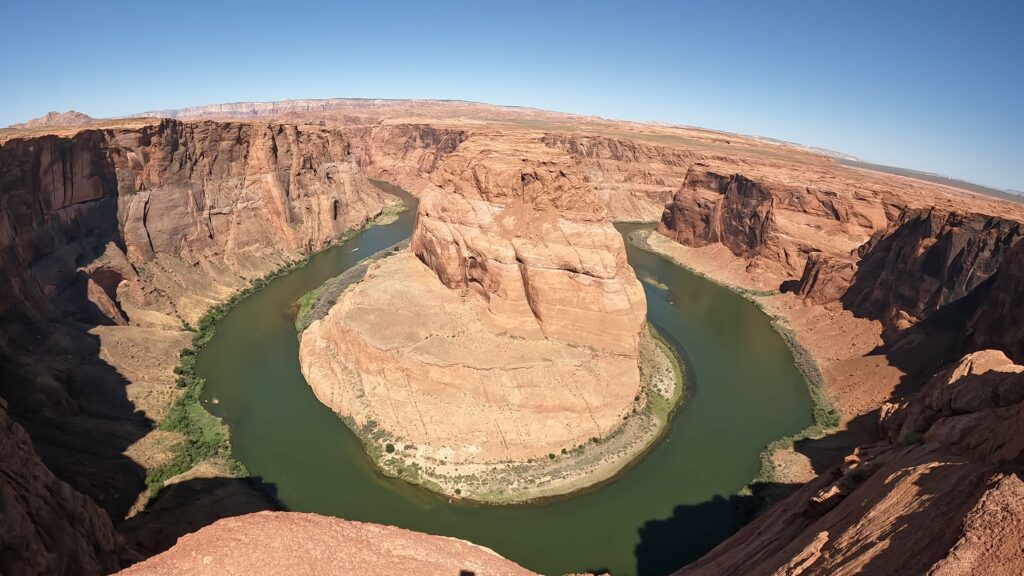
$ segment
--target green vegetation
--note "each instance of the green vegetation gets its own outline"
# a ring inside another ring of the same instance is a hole
[[[184,391],[172,404],[158,429],[180,433],[183,439],[174,447],[170,461],[147,471],[146,482],[149,500],[157,495],[168,479],[188,471],[204,460],[221,459],[235,477],[244,477],[249,474],[243,465],[231,457],[229,430],[220,420],[205,410],[201,404],[201,395],[205,381],[196,374],[196,355],[216,334],[216,324],[232,309],[247,297],[264,288],[273,280],[306,265],[314,254],[310,254],[286,264],[267,274],[251,281],[250,285],[238,291],[225,301],[213,306],[200,318],[197,328],[193,329],[187,322],[182,324],[185,330],[194,332],[191,347],[180,350],[179,363],[172,369],[176,377],[176,386]],[[347,231],[331,246],[347,241],[369,226],[392,222],[406,209],[404,205],[389,205],[376,217],[369,220],[361,227]]]
[[[326,283],[304,294],[298,301],[298,309],[296,313],[296,324],[299,328],[302,319],[307,316],[326,289],[329,283]]]
[[[644,341],[641,345],[640,357],[641,381],[650,383],[656,377],[648,373],[657,368],[656,363],[659,356],[667,359],[673,372],[674,384],[671,396],[667,397],[650,384],[644,387],[648,409],[662,424],[667,424],[673,412],[681,405],[685,389],[684,372],[682,365],[674,349],[657,330],[649,324],[647,328],[648,332],[651,337],[650,342],[655,346],[657,350],[650,350]],[[638,395],[633,401],[640,400]]]

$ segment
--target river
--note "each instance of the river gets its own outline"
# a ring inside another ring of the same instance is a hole
[[[769,442],[801,430],[811,423],[811,400],[789,350],[764,313],[742,297],[661,258],[627,245],[628,260],[645,283],[649,318],[680,351],[687,368],[686,400],[674,417],[663,440],[632,468],[601,488],[552,502],[514,507],[492,507],[454,503],[406,482],[381,476],[344,423],[316,399],[299,370],[297,338],[289,305],[299,297],[372,253],[410,236],[415,216],[415,198],[399,190],[387,188],[413,206],[394,223],[367,229],[348,241],[313,257],[307,266],[279,278],[235,307],[217,326],[217,334],[200,353],[196,372],[208,381],[203,395],[207,408],[230,427],[234,456],[272,487],[282,505],[293,511],[314,512],[461,538],[486,546],[529,569],[547,574],[608,570],[616,574],[662,575],[692,559],[739,528],[742,515],[734,495],[759,472],[759,451]],[[620,224],[618,228],[624,235],[644,225]]]

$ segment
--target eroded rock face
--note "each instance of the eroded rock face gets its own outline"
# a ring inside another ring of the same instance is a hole
[[[91,501],[54,476],[38,457],[25,430],[9,418],[6,401],[0,398],[0,572],[13,576],[45,575],[104,574],[116,568],[120,541],[107,515]]]
[[[339,134],[317,128],[264,124],[166,121],[134,130],[85,130],[70,138],[53,136],[11,140],[0,146],[0,160],[5,168],[0,181],[4,218],[0,225],[0,248],[4,277],[0,279],[0,306],[36,313],[83,314],[75,308],[84,294],[112,323],[125,320],[110,309],[119,289],[131,289],[91,264],[101,259],[131,262],[129,268],[145,268],[149,278],[131,294],[138,305],[192,321],[215,299],[244,285],[247,278],[258,276],[306,252],[326,246],[344,232],[381,210],[383,199],[361,174],[348,156],[347,141]],[[121,270],[122,281],[135,279],[135,270]]]
[[[991,347],[1005,351],[1015,362],[1024,363],[1024,322],[1021,318],[1022,312],[1021,304],[1024,300],[1024,242],[1017,242],[1003,260],[989,286],[984,288],[979,299],[979,304],[967,320],[967,345],[969,349],[979,349]]]
[[[697,162],[690,168],[683,185],[664,209],[657,231],[683,244],[696,247],[717,243],[725,245],[735,255],[748,259],[750,269],[782,279],[797,277],[806,264],[807,255],[816,252],[829,256],[846,255],[867,239],[875,227],[887,221],[882,203],[874,204],[863,198],[848,198],[829,190],[796,186],[778,177],[756,177],[732,171],[732,166],[712,166]]]
[[[478,576],[528,576],[534,574],[488,549],[456,538],[433,536],[389,526],[355,522],[313,514],[278,512],[261,512],[238,517],[221,520],[181,539],[169,550],[118,573],[123,576],[190,576],[236,574],[276,576],[286,574],[388,575],[393,574],[474,574]]]
[[[850,288],[843,296],[844,304],[857,313],[882,319],[890,331],[897,332],[908,328],[942,308],[966,296],[995,274],[1008,252],[1021,238],[1020,222],[985,215],[954,213],[934,209],[906,210],[890,228],[861,247],[858,268]]]
[[[390,444],[395,456],[419,463],[423,476],[449,494],[497,501],[511,493],[522,499],[571,491],[561,478],[514,487],[526,474],[511,474],[508,487],[472,480],[541,458],[545,462],[620,428],[640,394],[639,342],[646,317],[646,302],[642,287],[626,261],[623,239],[607,219],[607,213],[565,156],[535,138],[500,134],[466,139],[430,174],[431,184],[423,189],[410,248],[371,265],[362,281],[342,294],[327,316],[311,324],[302,335],[299,357],[303,372],[318,398],[362,430],[375,450]],[[628,446],[585,473],[576,488],[596,481],[629,462]],[[637,439],[633,451],[646,440]]]
[[[377,126],[354,128],[346,130],[352,136],[352,152],[360,167],[368,176],[397,184],[416,196],[429,184],[429,177],[441,164],[445,156],[455,151],[468,136],[466,130],[440,128],[424,124],[386,124]]]
[[[1001,352],[988,350],[970,354],[955,365],[935,376],[916,397],[901,405],[884,407],[882,424],[889,441],[859,448],[846,462],[805,486],[678,574],[720,574],[727,573],[809,575],[873,573],[983,574],[1018,574],[1024,567],[1024,554],[1018,545],[1024,535],[1024,516],[1019,515],[1024,484],[1018,474],[1003,470],[1003,464],[1019,461],[1024,447],[1021,425],[1024,419],[1024,366],[1015,365]]]
[[[32,477],[12,476],[4,496],[18,525],[11,528],[13,561],[1,569],[5,573],[104,573],[116,567],[112,524],[123,520],[144,488],[145,467],[165,461],[174,437],[149,442],[154,426],[177,394],[170,369],[191,336],[181,330],[183,322],[194,323],[208,306],[275,268],[334,241],[340,234],[380,212],[386,200],[359,172],[344,136],[333,130],[266,123],[142,121],[115,127],[67,130],[65,134],[7,138],[0,143],[0,375],[0,395],[10,403],[10,418],[28,430],[42,465],[24,463],[13,456],[0,464]],[[10,431],[8,447],[28,438]]]
[[[661,215],[665,205],[682,185],[688,168],[703,157],[701,153],[634,140],[601,136],[557,133],[548,133],[543,136],[544,145],[566,152],[573,160],[587,183],[607,210],[611,218],[617,220],[639,220],[656,221]]]
[[[578,175],[566,168],[567,163],[535,141],[525,139],[502,142],[508,150],[491,141],[470,139],[445,161],[444,169],[433,176],[434,186],[423,195],[412,240],[412,250],[451,289],[471,289],[488,302],[484,322],[496,330],[528,338],[545,337],[635,356],[646,313],[646,302],[641,285],[627,263],[622,238],[607,219],[606,212]]]

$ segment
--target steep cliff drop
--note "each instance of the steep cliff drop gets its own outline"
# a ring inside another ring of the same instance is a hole
[[[1019,340],[1022,311],[1007,303],[1020,296],[1019,270],[1023,261],[1020,208],[1007,204],[999,217],[972,212],[950,202],[941,208],[919,206],[914,197],[870,199],[858,194],[859,211],[888,215],[881,222],[864,221],[854,237],[841,226],[804,228],[812,215],[810,198],[787,202],[771,182],[757,182],[738,174],[727,177],[690,173],[686,187],[697,190],[697,198],[684,189],[667,205],[659,231],[689,248],[650,238],[648,245],[740,288],[750,287],[757,270],[773,272],[785,293],[753,292],[763,308],[778,315],[823,365],[826,389],[844,410],[843,428],[833,436],[801,440],[796,449],[809,458],[820,475],[678,574],[857,574],[862,573],[1017,574],[1024,566],[1019,544],[1024,528],[1018,520],[1024,488],[1018,473],[1022,447],[1020,428],[1024,383]],[[830,201],[836,222],[848,219],[848,201],[841,196]],[[774,480],[785,480],[784,460],[775,455]],[[840,243],[867,232],[868,238],[853,249]],[[792,215],[779,206],[800,206],[804,214]],[[866,391],[877,401],[850,401]],[[725,265],[717,271],[709,267],[716,261]]]
[[[209,460],[192,462],[181,431],[159,426],[182,393],[171,370],[193,335],[187,330],[207,309],[259,277],[328,244],[381,211],[389,200],[361,176],[340,133],[319,128],[269,124],[138,120],[56,129],[57,134],[8,137],[0,143],[0,395],[5,401],[0,473],[5,523],[0,549],[4,574],[99,573],[171,545],[180,533],[222,516],[269,506],[233,475],[218,448]],[[146,473],[173,464],[180,476],[165,479],[168,486],[127,529],[124,519],[137,514],[152,495]],[[164,507],[160,502],[199,485],[183,506]],[[126,542],[113,533],[114,525],[128,533]],[[161,509],[171,515],[150,516]]]
[[[609,477],[652,441],[659,426],[643,412],[647,387],[667,385],[671,397],[674,381],[670,362],[645,329],[645,296],[626,260],[621,237],[607,220],[605,210],[567,160],[536,139],[496,135],[470,137],[446,157],[423,191],[410,249],[372,262],[363,280],[340,296],[333,309],[303,332],[300,351],[303,372],[318,398],[349,421],[387,472],[420,481],[447,494],[489,501],[517,501],[568,492]],[[660,371],[640,370],[640,360],[668,368]]]

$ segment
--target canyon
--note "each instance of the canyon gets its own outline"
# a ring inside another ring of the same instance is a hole
[[[362,281],[339,296],[337,305],[303,332],[300,353],[303,374],[321,400],[363,429],[372,421],[380,452],[389,445],[394,459],[414,460],[416,468],[449,495],[483,499],[520,500],[559,494],[559,485],[586,486],[577,479],[557,477],[533,488],[523,465],[539,459],[540,464],[606,438],[632,414],[643,410],[648,388],[667,387],[670,400],[675,380],[669,369],[667,383],[641,382],[640,353],[642,337],[647,339],[645,295],[626,259],[621,237],[608,220],[605,209],[584,185],[581,175],[564,170],[568,159],[536,139],[496,134],[473,134],[441,161],[422,190],[409,250],[371,265]],[[633,452],[648,447],[657,429],[652,421],[627,427]],[[631,460],[628,454],[610,454],[589,483],[606,478]],[[452,484],[450,479],[497,475],[482,485]],[[658,345],[648,342],[650,362],[670,363]],[[479,382],[480,388],[464,386],[465,382]]]
[[[3,518],[0,569],[13,574],[108,572],[150,556],[133,573],[176,573],[218,546],[233,552],[232,566],[246,565],[262,530],[282,536],[320,531],[325,547],[379,530],[375,543],[389,550],[340,552],[331,562],[359,562],[358,554],[393,557],[398,549],[439,545],[484,573],[517,573],[518,567],[462,542],[429,543],[422,534],[337,520],[260,514],[214,520],[274,507],[247,482],[236,478],[226,451],[204,460],[148,493],[145,473],[173,460],[180,433],[159,428],[181,393],[172,370],[205,312],[252,282],[329,245],[395,205],[369,178],[397,183],[421,199],[410,248],[369,264],[365,276],[301,334],[303,371],[320,400],[364,427],[370,420],[416,446],[430,446],[460,465],[539,459],[608,433],[636,401],[645,328],[644,296],[611,221],[660,221],[644,246],[748,295],[795,336],[816,364],[824,400],[834,407],[838,430],[822,430],[769,453],[770,482],[783,488],[769,509],[682,573],[818,574],[933,570],[940,574],[1019,572],[1020,436],[1022,325],[1016,306],[1024,285],[1024,248],[1019,241],[1024,205],[908,178],[845,166],[805,149],[717,132],[465,103],[339,100],[214,106],[76,126],[38,126],[0,132],[0,258],[0,360],[5,434],[0,453]],[[416,380],[436,419],[414,426],[413,407],[379,410],[387,382]],[[453,396],[451,364],[504,382],[497,412],[486,388]],[[444,427],[438,415],[464,401],[481,416]],[[495,422],[518,423],[511,446],[505,433]],[[343,395],[357,378],[366,398]],[[508,366],[535,372],[521,381],[509,374]],[[411,570],[437,567],[425,558]]]

